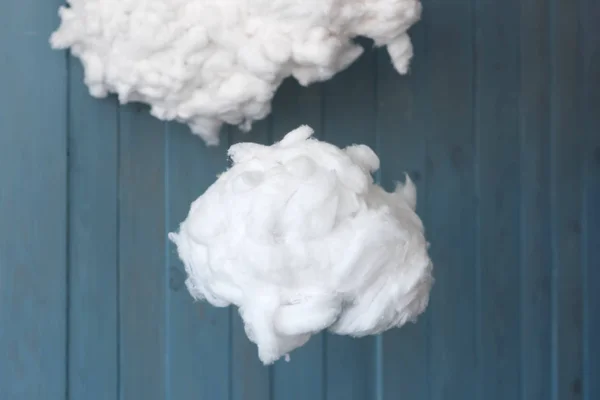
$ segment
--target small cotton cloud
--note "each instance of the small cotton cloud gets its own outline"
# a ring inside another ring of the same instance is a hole
[[[142,102],[150,105],[152,115],[163,120],[174,120],[186,123],[210,145],[218,144],[222,123],[236,125],[247,132],[253,123],[270,114],[272,97],[284,79],[292,75],[303,86],[329,79],[355,61],[364,50],[351,40],[358,36],[372,38],[376,46],[387,46],[393,65],[399,73],[406,74],[413,52],[411,42],[406,32],[421,16],[421,3],[416,0],[83,0],[68,0],[68,6],[60,9],[61,24],[51,38],[51,45],[57,49],[68,49],[83,62],[86,83],[92,96],[103,97],[116,92],[121,103]]]
[[[234,144],[229,150],[232,165],[191,206],[188,216],[181,224],[178,232],[170,234],[187,273],[186,285],[192,296],[218,307],[237,305],[249,339],[257,345],[260,360],[267,365],[306,343],[312,335],[324,330],[356,337],[378,334],[416,319],[426,308],[432,283],[432,265],[422,223],[416,213],[416,189],[409,177],[390,194],[375,184],[371,174],[379,168],[379,157],[366,145],[355,145],[342,149],[311,137],[313,130],[305,125],[285,135],[281,141],[271,146],[249,143]]]

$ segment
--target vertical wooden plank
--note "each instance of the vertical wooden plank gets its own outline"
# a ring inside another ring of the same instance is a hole
[[[325,333],[323,333],[312,337],[308,343],[291,354],[291,361],[280,360],[274,365],[273,376],[273,398],[279,400],[298,400],[303,399],[324,400],[323,382],[324,372],[323,342]],[[307,88],[301,87],[295,80],[289,79],[280,88],[274,100],[274,107],[272,115],[273,127],[273,140],[278,141],[288,132],[304,124],[311,126],[315,131],[315,136],[322,139],[321,85],[314,85]]]
[[[520,242],[518,233],[520,229],[520,206],[519,113],[519,25],[520,5],[518,0],[508,0],[501,3],[479,0],[476,9],[476,52],[477,56],[476,107],[476,127],[478,135],[478,184],[480,192],[479,238],[480,264],[480,294],[482,393],[484,399],[519,399],[521,358],[520,349]]]
[[[585,162],[586,167],[584,174],[585,196],[584,200],[585,206],[583,219],[585,240],[583,244],[585,250],[584,271],[584,317],[585,325],[583,346],[584,364],[584,400],[600,399],[600,357],[596,356],[600,353],[600,115],[598,111],[600,107],[600,28],[598,24],[598,18],[600,14],[600,2],[593,0],[583,0],[581,9],[583,80],[583,97],[582,104],[583,132],[585,136]]]
[[[0,95],[0,179],[0,398],[13,400],[64,399],[66,394],[67,266],[67,125],[67,73],[65,52],[51,51],[47,39],[58,23],[56,12],[60,2],[54,0],[40,3],[35,1],[26,0],[21,2],[3,2],[0,13],[0,46],[4,54],[0,59],[0,71],[2,78],[2,91]]]
[[[552,55],[552,112],[551,143],[552,181],[553,265],[553,308],[554,316],[553,343],[555,352],[553,362],[553,400],[567,400],[582,399],[582,340],[583,336],[582,323],[582,259],[581,255],[582,241],[581,237],[582,223],[582,140],[582,125],[580,121],[580,66],[579,15],[578,2],[567,0],[553,0],[552,5],[551,40],[553,44]]]
[[[365,144],[376,150],[377,140],[374,127],[375,117],[375,64],[376,56],[373,51],[366,50],[365,54],[347,70],[342,72],[332,80],[324,84],[324,138],[329,142],[341,147],[353,144]],[[326,399],[362,400],[373,399],[375,391],[375,337],[371,336],[359,339],[352,338],[348,336],[326,335]]]
[[[427,228],[431,256],[433,260],[435,282],[428,311],[430,315],[429,398],[434,400],[451,399],[476,399],[477,372],[476,285],[476,256],[477,206],[475,179],[475,158],[473,78],[475,72],[473,65],[473,7],[470,1],[455,2],[436,2],[429,5],[425,20],[427,57],[422,66],[424,76],[421,88],[430,103],[424,106],[427,114],[423,116],[424,133],[427,140],[427,152],[425,178]]]
[[[272,120],[273,132],[273,140],[278,141],[287,133],[301,125],[310,125],[315,131],[315,136],[321,140],[323,139],[322,124],[323,126],[323,119],[321,107],[323,102],[322,93],[323,84],[315,84],[308,87],[303,87],[298,84],[296,80],[290,78],[285,81],[277,92],[273,102]]]
[[[583,342],[584,372],[583,370],[584,400],[594,400],[600,398],[600,358],[596,355],[600,354],[600,205],[600,138],[597,133],[600,132],[600,121],[588,125],[588,139],[596,135],[587,150],[586,197],[585,201],[586,207],[584,218],[586,228],[585,233],[586,240],[583,245],[586,251],[584,276],[585,328]],[[597,97],[593,103],[599,105]],[[597,80],[594,87],[599,88]],[[591,130],[597,132],[592,134]]]
[[[426,212],[427,196],[424,183],[425,175],[426,137],[425,125],[428,115],[426,99],[424,95],[427,84],[427,54],[424,41],[425,23],[421,22],[410,31],[415,52],[410,75],[406,77],[400,76],[394,69],[387,54],[383,49],[379,51],[377,66],[377,114],[376,125],[378,141],[376,149],[381,161],[380,182],[389,192],[395,188],[395,182],[404,180],[404,172],[408,173],[417,187],[417,212],[426,225],[426,235],[429,234]],[[382,395],[384,400],[395,400],[399,398],[416,399],[426,399],[429,392],[428,382],[429,324],[430,311],[419,317],[418,324],[408,324],[401,328],[388,331],[382,337]]]
[[[91,97],[83,81],[83,74],[80,62],[74,58],[70,58],[69,159],[69,262],[70,266],[69,287],[69,394],[71,400],[85,400],[116,399],[118,392],[118,318],[117,291],[118,273],[117,236],[118,216],[117,210],[118,170],[118,123],[116,103],[114,99],[100,101]]]
[[[170,249],[167,262],[169,267],[168,320],[170,333],[168,337],[169,357],[168,363],[169,389],[170,398],[174,400],[187,398],[210,399],[229,399],[230,327],[229,308],[216,308],[205,302],[194,302],[185,286],[186,272],[178,257],[175,245],[169,242]],[[216,179],[217,174],[225,170],[227,166],[227,136],[223,135],[220,147],[207,147],[200,137],[191,134],[186,126],[172,123],[168,125],[167,171],[168,177],[166,191],[168,211],[168,228],[171,232],[177,230],[179,225],[187,216],[191,203],[205,191]]]
[[[529,0],[521,2],[520,71],[521,92],[520,96],[520,130],[521,240],[521,257],[520,261],[521,275],[521,360],[522,364],[521,389],[521,400],[545,400],[551,398],[551,342],[549,333],[551,329],[551,264],[549,178],[550,165],[549,161],[550,83],[549,4],[549,0]]]
[[[136,104],[121,108],[120,121],[119,244],[120,353],[120,400],[143,400],[168,399],[165,376],[167,356],[166,297],[167,284],[165,266],[165,165],[165,141],[164,124],[149,115],[147,108]]]
[[[262,399],[267,400],[272,399],[272,372],[273,366],[263,366],[259,359],[257,347],[246,336],[242,319],[239,315],[237,308],[230,307],[231,327],[231,396],[231,400],[251,400]],[[252,142],[268,144],[272,141],[272,121],[270,117],[265,120],[255,123],[250,132],[244,133],[235,128],[230,128],[230,145],[240,142]]]

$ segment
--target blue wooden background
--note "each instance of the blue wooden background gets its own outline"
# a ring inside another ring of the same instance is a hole
[[[383,51],[371,52],[332,81],[303,90],[290,80],[278,93],[271,118],[257,125],[247,138],[232,130],[220,148],[207,148],[183,126],[155,121],[141,105],[118,107],[114,99],[96,100],[87,95],[78,61],[48,47],[48,36],[57,26],[59,0],[7,0],[0,7],[0,400],[243,400],[517,400],[600,400],[600,2],[593,0],[426,0],[424,19],[412,31],[416,54],[411,75],[398,77]],[[238,140],[270,142],[302,123],[312,124],[325,139],[341,146],[356,142],[370,144],[381,155],[382,167],[378,177],[387,187],[409,170],[419,187],[419,211],[426,224],[437,279],[429,309],[417,324],[376,337],[358,340],[321,334],[292,356],[292,362],[262,368],[235,312],[193,303],[185,289],[183,268],[166,236],[186,215],[189,205],[226,165],[225,147]]]

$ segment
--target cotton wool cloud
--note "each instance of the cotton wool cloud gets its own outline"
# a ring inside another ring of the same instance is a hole
[[[387,192],[374,182],[371,174],[379,168],[379,159],[367,145],[353,145],[343,149],[312,138],[313,129],[302,125],[271,146],[249,143],[234,144],[228,151],[233,164],[192,204],[186,219],[181,223],[178,232],[169,234],[185,267],[187,288],[194,299],[205,300],[216,307],[237,306],[244,323],[246,334],[257,346],[260,360],[268,365],[306,343],[312,335],[324,330],[355,337],[377,334],[414,320],[426,309],[432,284],[432,266],[422,223],[415,211],[416,189],[409,177],[392,192]]]
[[[220,127],[225,123],[238,126],[245,131],[250,130],[252,123],[270,114],[272,98],[285,77],[293,76],[303,86],[329,79],[355,61],[364,50],[351,39],[361,36],[373,39],[376,46],[387,46],[394,67],[401,74],[407,73],[413,52],[407,31],[421,16],[421,2],[415,0],[67,0],[68,6],[60,8],[61,24],[51,37],[51,45],[57,49],[68,49],[83,62],[85,82],[92,96],[103,97],[116,92],[121,103],[140,102],[150,105],[152,115],[163,120],[176,120],[187,124],[210,145],[218,144]]]

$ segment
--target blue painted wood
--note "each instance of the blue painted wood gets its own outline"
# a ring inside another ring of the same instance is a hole
[[[598,24],[598,16],[600,16],[600,3],[594,0],[583,0],[581,11],[582,65],[583,88],[582,107],[582,131],[585,136],[584,206],[583,222],[584,226],[583,234],[584,264],[583,281],[584,307],[583,322],[584,326],[583,349],[583,400],[592,400],[600,398],[600,357],[596,356],[600,353],[600,208],[600,116],[598,112],[600,108],[600,28]]]
[[[168,359],[167,332],[167,297],[168,285],[166,259],[166,250],[165,153],[165,124],[151,117],[145,107],[133,105],[120,108],[119,201],[119,303],[120,393],[119,400],[151,400],[168,399],[168,384],[166,377]]]
[[[69,227],[69,399],[74,400],[95,400],[115,398],[118,393],[118,270],[118,123],[117,105],[115,99],[99,100],[92,98],[83,82],[83,73],[80,61],[70,57],[69,98]]]
[[[520,290],[520,197],[522,190],[518,180],[521,170],[519,148],[519,47],[513,44],[519,44],[518,22],[512,28],[506,21],[520,12],[520,1],[508,0],[501,3],[480,1],[475,10],[477,15],[475,47],[475,98],[476,160],[479,207],[477,242],[479,276],[478,281],[479,332],[481,380],[481,395],[486,399],[517,399],[520,394],[520,303],[522,294]]]
[[[155,121],[142,106],[116,107],[115,99],[95,100],[86,93],[79,62],[49,48],[46,38],[57,25],[57,1],[41,4],[28,0],[0,5],[0,47],[11,56],[0,57],[0,167],[0,399],[151,399],[305,399],[465,400],[474,399],[600,399],[600,262],[600,57],[599,5],[596,0],[531,0],[495,2],[475,0],[425,2],[424,19],[411,31],[417,53],[410,76],[400,77],[394,72],[384,51],[367,51],[358,63],[326,84],[302,88],[288,80],[276,95],[272,117],[257,124],[251,134],[234,133],[219,148],[207,148],[183,126]],[[312,125],[323,138],[336,144],[367,143],[378,151],[383,165],[377,178],[388,188],[408,170],[419,187],[418,209],[427,227],[436,276],[430,307],[417,324],[362,340],[320,334],[292,355],[292,360],[265,367],[258,361],[256,347],[246,339],[238,313],[193,302],[183,285],[183,268],[166,236],[185,216],[191,203],[226,166],[225,147],[241,139],[268,143],[304,122]]]
[[[395,70],[386,52],[380,52],[377,59],[377,109],[375,126],[378,140],[376,150],[380,157],[381,167],[378,176],[381,184],[389,191],[394,190],[396,181],[404,181],[403,171],[408,174],[417,187],[417,211],[424,221],[428,231],[427,202],[424,181],[425,177],[426,145],[425,127],[423,123],[429,104],[422,88],[428,80],[426,60],[425,24],[421,23],[411,30],[411,35],[415,49],[415,56],[410,75],[402,78]],[[417,324],[409,324],[402,328],[389,331],[384,334],[382,340],[382,359],[381,370],[382,398],[386,400],[395,400],[399,398],[420,399],[429,397],[429,336],[430,312],[420,316]]]
[[[168,281],[169,287],[167,305],[167,313],[168,399],[185,399],[192,393],[198,399],[228,399],[230,395],[229,376],[230,360],[230,322],[229,309],[212,307],[206,303],[193,302],[185,286],[185,270],[177,255],[176,247],[170,242],[166,263],[169,273]],[[188,128],[180,124],[168,124],[166,170],[168,175],[166,189],[167,203],[167,224],[169,231],[177,231],[179,223],[187,217],[191,203],[213,183],[217,175],[227,167],[226,149],[228,144],[225,138],[219,147],[207,147],[198,137],[191,134]]]
[[[553,262],[552,303],[553,318],[552,335],[554,349],[553,358],[552,394],[554,400],[573,400],[582,398],[583,354],[582,340],[583,336],[582,261],[582,212],[583,140],[581,118],[581,50],[579,38],[579,6],[576,1],[554,0],[551,4],[551,19],[553,27],[551,34],[552,47],[551,58],[553,67],[551,78],[551,97],[552,123],[550,140],[552,165],[551,170],[552,249]]]
[[[353,144],[366,144],[375,150],[377,142],[376,133],[374,128],[376,105],[375,78],[374,72],[376,56],[373,51],[366,50],[366,54],[347,70],[342,72],[333,79],[323,85],[324,94],[323,111],[325,115],[323,135],[325,140],[341,147]],[[351,400],[374,399],[377,392],[375,375],[377,370],[376,359],[376,339],[372,337],[353,339],[347,336],[328,335],[325,343],[326,369],[326,388],[325,393],[326,399],[344,399]]]
[[[312,337],[306,345],[294,352],[289,363],[282,359],[274,365],[273,376],[273,399],[300,400],[306,399],[317,400],[324,400],[325,357],[324,348],[325,334],[320,334]],[[307,88],[303,88],[293,80],[288,80],[282,86],[275,97],[272,118],[273,141],[278,141],[288,132],[305,123],[314,129],[316,138],[322,139],[323,134],[322,129],[323,123],[321,85],[313,85]]]
[[[47,45],[47,38],[57,22],[56,10],[60,2],[53,0],[42,3],[26,0],[22,2],[3,2],[0,8],[0,80],[2,87],[0,96],[0,399],[21,400],[61,400],[66,396],[67,352],[67,128],[66,124],[67,102],[67,73],[65,52],[53,52]]]
[[[520,220],[520,284],[521,304],[520,324],[521,344],[521,399],[544,400],[551,398],[551,370],[552,348],[550,331],[551,327],[551,255],[548,250],[551,244],[550,207],[550,146],[549,142],[550,120],[550,83],[549,2],[545,0],[522,1],[521,10],[520,60],[520,80],[521,84],[520,105],[520,183],[521,197]]]
[[[434,267],[435,282],[428,311],[430,320],[429,333],[430,337],[428,383],[429,398],[434,400],[451,399],[484,399],[477,390],[482,378],[481,358],[478,353],[478,302],[477,279],[483,267],[476,265],[478,239],[477,232],[478,205],[476,195],[476,153],[474,128],[474,86],[476,77],[474,63],[474,10],[470,2],[439,2],[431,6],[428,19],[424,21],[426,32],[426,60],[422,61],[424,78],[420,89],[428,99],[421,122],[424,126],[423,133],[426,137],[425,206],[426,225]]]

